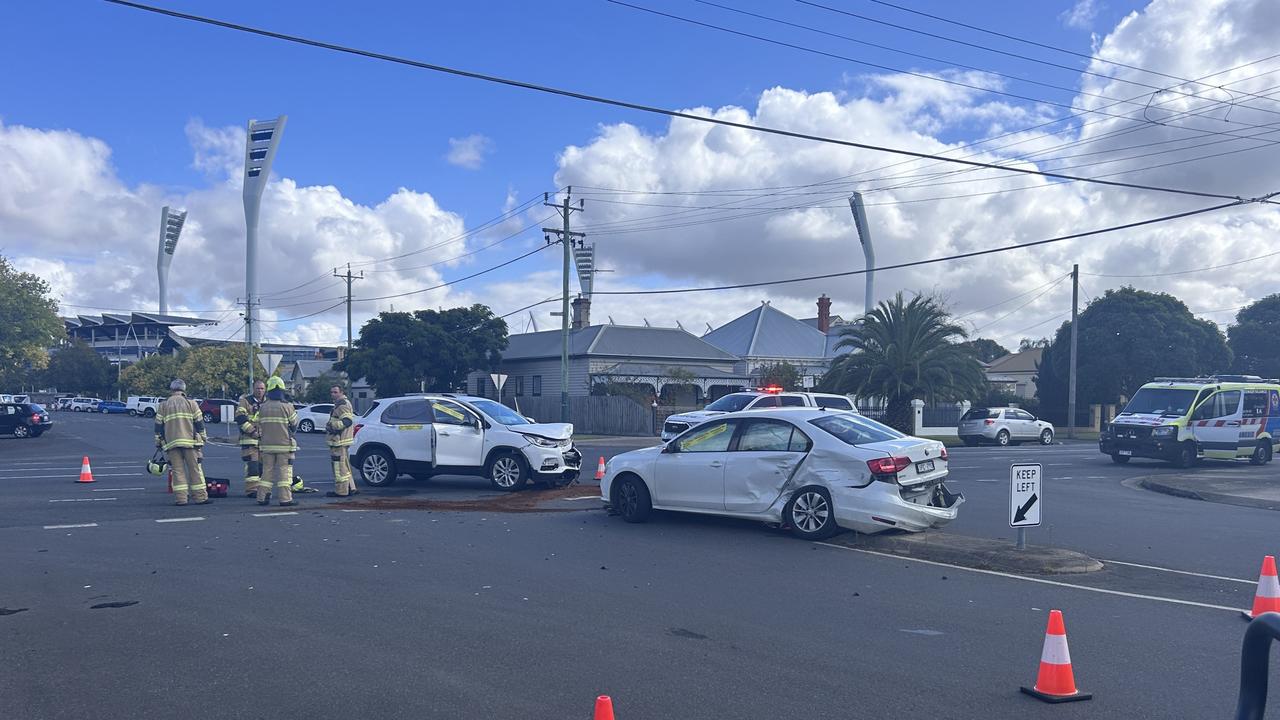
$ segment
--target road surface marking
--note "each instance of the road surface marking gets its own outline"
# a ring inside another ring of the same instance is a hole
[[[1256,584],[1255,580],[1240,579],[1173,569],[1169,568],[1134,563],[1115,560],[1105,560],[1099,559],[1100,563],[1120,565],[1186,575],[1212,579],[1228,581],[1252,585]]]
[[[599,495],[593,495],[589,496],[585,496],[569,498],[564,498],[564,500],[569,501],[594,500],[599,500],[601,499]]]
[[[284,512],[275,512],[257,513],[253,513],[253,517],[276,517],[283,516],[298,515],[299,513],[295,511],[288,511]]]
[[[204,516],[197,516],[195,517],[184,517],[174,518],[156,519],[155,523],[168,523],[181,522],[202,521],[206,519]]]
[[[71,502],[105,501],[114,501],[118,499],[113,497],[109,497],[107,498],[90,498],[68,499],[55,499],[49,500],[50,503]]]
[[[1142,599],[1203,608],[1228,611],[1234,614],[1241,612],[1241,608],[1224,606],[1150,595],[1141,594],[1068,583],[990,570],[972,568],[946,563],[915,558],[821,542],[815,544],[877,556],[899,561],[915,562],[969,572],[1007,578],[1029,582],[1137,599]]]
[[[340,509],[341,512],[353,513],[366,512],[368,511],[364,509]]]
[[[126,491],[143,491],[148,488],[142,487],[129,487],[127,488],[107,488],[93,489],[92,492],[103,492]]]
[[[46,530],[63,529],[85,528],[98,527],[98,523],[87,523],[83,524],[74,524],[52,525],[46,525],[42,527]]]

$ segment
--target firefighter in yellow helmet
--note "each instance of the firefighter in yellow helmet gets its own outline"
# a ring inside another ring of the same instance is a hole
[[[251,497],[256,497],[262,473],[262,463],[259,449],[261,433],[257,423],[259,407],[265,400],[266,388],[264,381],[258,380],[253,384],[252,392],[241,396],[238,400],[235,416],[235,421],[239,429],[239,443],[245,476],[245,495]]]
[[[263,475],[257,489],[257,500],[259,505],[267,505],[269,488],[274,484],[279,506],[292,506],[297,503],[292,499],[293,469],[293,455],[296,449],[293,432],[298,423],[298,416],[291,403],[286,401],[283,380],[277,376],[271,376],[266,383],[266,400],[259,406],[258,423],[261,434],[259,448],[263,465]]]
[[[172,395],[158,406],[154,419],[155,446],[163,450],[172,470],[173,478],[172,488],[176,505],[187,505],[189,493],[197,505],[210,503],[199,454],[204,442],[205,430],[200,409],[196,403],[185,396],[186,383],[180,379],[174,379],[170,386]]]
[[[358,494],[354,482],[348,454],[349,448],[353,442],[354,431],[353,427],[355,415],[351,404],[340,386],[334,385],[329,391],[334,404],[326,428],[327,434],[326,438],[334,474],[335,490],[325,493],[329,497],[346,497]]]

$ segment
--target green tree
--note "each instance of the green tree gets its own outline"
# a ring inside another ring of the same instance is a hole
[[[959,345],[983,363],[990,363],[995,360],[1010,354],[1008,350],[995,341],[987,338],[978,338],[959,343]]]
[[[110,363],[86,343],[78,340],[52,351],[47,368],[43,374],[46,385],[64,392],[81,392],[104,396],[111,390],[116,370]]]
[[[1280,294],[1271,294],[1238,311],[1235,322],[1227,331],[1229,346],[1234,356],[1232,369],[1239,373],[1259,375],[1265,378],[1280,378]]]
[[[51,298],[48,283],[34,274],[17,271],[7,259],[0,255],[0,382],[5,388],[27,386],[35,384],[35,373],[46,367],[49,359],[48,348],[55,346],[66,337],[65,328],[57,314],[57,302]]]
[[[883,301],[859,322],[842,330],[838,348],[847,348],[851,351],[837,358],[819,386],[821,390],[864,397],[883,398],[886,402],[886,424],[906,433],[914,432],[912,399],[950,401],[977,397],[985,391],[985,379],[981,367],[972,353],[960,344],[967,335],[937,300],[918,294],[908,302],[900,291],[892,300]]]
[[[350,390],[348,379],[338,373],[326,372],[317,377],[309,384],[300,401],[311,404],[331,402],[330,389],[335,385],[342,387],[343,391],[349,395]]]
[[[801,377],[799,369],[794,365],[785,361],[761,365],[755,370],[760,379],[761,386],[779,386],[785,391],[801,390]]]
[[[1218,372],[1230,367],[1231,353],[1221,332],[1214,323],[1195,317],[1179,299],[1164,293],[1154,293],[1126,287],[1107,291],[1105,295],[1092,301],[1080,314],[1077,342],[1077,403],[1079,407],[1116,402],[1121,395],[1130,396],[1143,384],[1158,376],[1193,376]],[[1044,351],[1036,378],[1038,394],[1044,409],[1060,413],[1067,407],[1071,323],[1067,321],[1059,327],[1051,344]]]
[[[248,391],[248,354],[246,345],[238,343],[216,346],[211,345],[193,348],[183,353],[177,376],[186,382],[188,395],[197,397],[238,396]],[[255,378],[264,378],[268,375],[254,354]]]
[[[453,308],[441,311],[423,310],[413,312],[381,313],[363,326],[353,351],[335,367],[351,378],[366,378],[381,396],[391,396],[419,390],[421,384],[431,391],[451,391],[464,385],[468,373],[474,370],[488,370],[496,367],[507,344],[507,324],[486,306],[477,304],[467,308]]]
[[[120,385],[126,393],[136,395],[165,396],[169,391],[169,385],[180,373],[181,360],[177,355],[158,354],[148,356],[122,369],[120,373]]]

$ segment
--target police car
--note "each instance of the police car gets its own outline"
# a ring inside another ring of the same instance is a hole
[[[772,386],[756,390],[728,394],[707,405],[703,410],[688,412],[669,416],[664,423],[660,437],[664,442],[672,439],[686,430],[707,420],[730,412],[787,407],[819,407],[831,410],[841,410],[857,414],[857,409],[849,397],[835,394],[807,392],[783,392],[780,387]]]
[[[573,426],[568,423],[538,423],[491,399],[453,394],[419,394],[381,400],[354,426],[355,438],[350,450],[351,463],[366,485],[377,487],[388,486],[404,473],[421,480],[437,474],[482,476],[488,478],[495,489],[509,492],[518,490],[531,480],[553,485],[566,484],[579,476],[582,456],[572,442]]]

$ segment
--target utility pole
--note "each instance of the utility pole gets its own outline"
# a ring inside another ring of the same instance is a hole
[[[1074,264],[1072,272],[1072,314],[1069,371],[1068,420],[1068,438],[1074,438],[1075,434],[1077,375],[1077,351],[1078,317],[1079,277],[1078,264]]]
[[[248,364],[249,388],[252,389],[254,381],[255,348],[251,338],[253,338],[253,330],[252,326],[254,314],[253,309],[253,305],[260,305],[260,302],[255,302],[246,297],[243,303],[245,306],[245,311],[243,315],[245,322],[246,339],[251,339],[247,342]]]
[[[345,280],[347,288],[346,304],[347,320],[347,349],[349,353],[352,348],[352,284],[354,280],[364,279],[363,271],[357,276],[352,274],[349,262],[347,264],[347,270],[345,274],[339,274],[336,267],[333,272],[333,276]]]
[[[544,205],[556,209],[563,219],[563,229],[543,228],[547,242],[550,243],[550,234],[558,235],[563,251],[562,278],[562,302],[561,317],[562,321],[561,376],[561,422],[569,423],[568,376],[568,356],[570,319],[569,314],[569,278],[572,250],[575,238],[580,240],[586,237],[584,233],[570,231],[570,219],[572,212],[584,210],[584,201],[580,199],[576,207],[571,207],[571,194],[572,190],[571,186],[566,189],[566,195],[562,204],[551,203],[549,193],[544,193]]]

